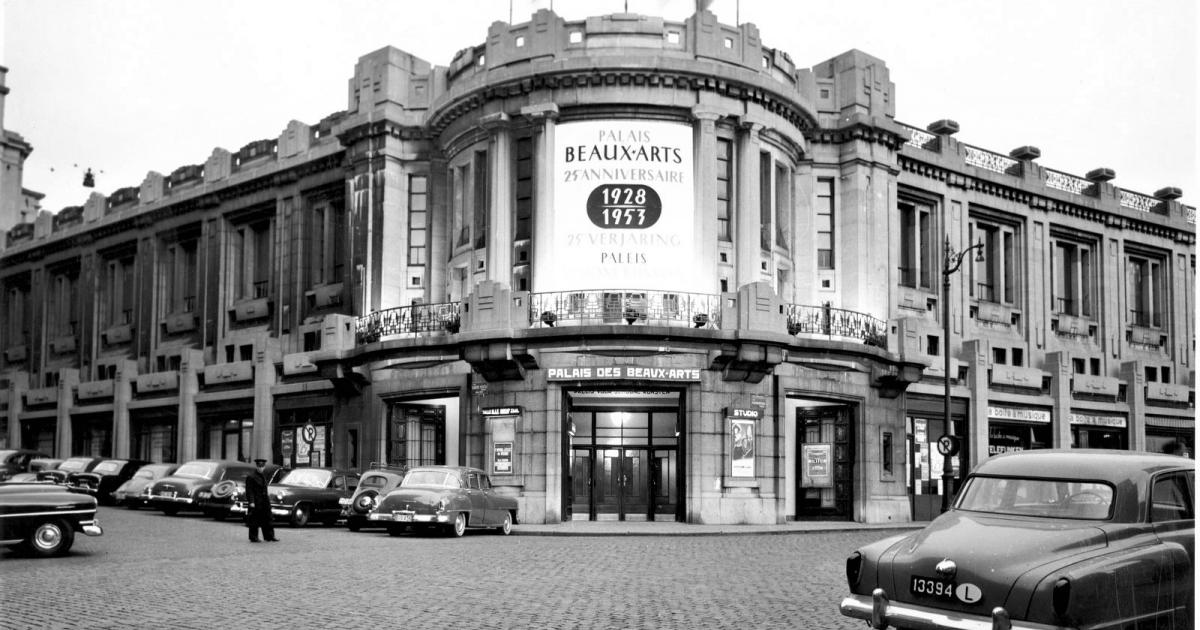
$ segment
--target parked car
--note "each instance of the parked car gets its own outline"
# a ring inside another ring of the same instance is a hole
[[[62,461],[57,467],[43,470],[37,473],[37,480],[62,485],[67,485],[67,481],[70,474],[80,472],[87,472],[92,470],[104,460],[104,458],[88,456],[75,456]]]
[[[4,450],[0,450],[0,481],[4,481],[16,474],[28,472],[30,462],[35,458],[43,458],[48,456],[35,450],[25,449],[8,449]]]
[[[35,458],[29,461],[28,472],[14,474],[8,481],[21,482],[29,482],[38,481],[38,474],[44,471],[55,469],[65,461],[64,459],[46,457],[44,458]]]
[[[131,478],[120,485],[111,495],[115,503],[133,509],[147,506],[149,502],[149,494],[151,485],[156,481],[175,472],[181,465],[174,463],[155,463],[145,465],[138,469]]]
[[[209,490],[200,491],[197,495],[197,501],[201,511],[204,515],[217,520],[223,520],[232,515],[232,511],[234,504],[245,500],[245,477],[238,479],[227,479],[216,484]],[[264,468],[264,473],[269,485],[280,479],[292,469],[268,463]]]
[[[362,474],[353,496],[340,499],[343,517],[349,530],[355,532],[366,526],[383,526],[383,522],[373,522],[368,520],[368,515],[384,495],[399,486],[408,467],[390,467],[374,463],[371,469]]]
[[[111,504],[115,502],[111,495],[114,490],[129,479],[144,465],[149,463],[141,460],[110,459],[100,462],[89,472],[72,472],[68,474],[66,484],[71,490],[95,496],[100,504]]]
[[[75,533],[80,532],[90,536],[100,536],[103,532],[96,519],[97,501],[93,497],[71,492],[64,487],[45,483],[17,482],[2,482],[0,486],[0,545],[9,546],[14,545],[31,554],[46,557],[66,554],[73,545]]]
[[[509,534],[513,525],[517,520],[517,502],[515,498],[498,494],[491,485],[489,476],[478,468],[443,466],[422,466],[409,469],[399,487],[389,492],[368,515],[368,521],[384,523],[390,535],[398,535],[409,527],[428,530],[439,528],[454,536],[462,536],[467,528],[493,528],[505,535]]]
[[[254,464],[233,460],[203,459],[190,461],[182,465],[172,474],[156,481],[150,486],[149,503],[152,508],[160,510],[168,516],[172,516],[184,510],[196,511],[200,509],[197,500],[200,492],[209,491],[216,484],[227,479],[244,480],[247,475],[256,470]]]
[[[966,480],[951,509],[918,532],[888,538],[854,551],[845,562],[851,595],[841,601],[842,614],[869,621],[874,628],[1192,628],[1195,510],[1194,460],[1176,456],[1106,450],[1037,450],[994,456],[980,464]]]
[[[352,495],[358,483],[359,474],[330,468],[298,468],[290,471],[278,481],[268,486],[272,516],[276,519],[286,519],[291,526],[301,527],[313,520],[321,521],[327,526],[335,524],[341,514],[340,500]],[[230,513],[245,514],[247,505],[244,499],[236,503]]]

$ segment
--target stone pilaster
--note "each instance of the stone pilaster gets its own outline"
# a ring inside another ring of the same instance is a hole
[[[274,433],[274,421],[272,388],[277,380],[273,357],[266,347],[256,347],[254,359],[254,416],[253,433],[249,452],[253,455],[252,459],[262,458],[273,461],[272,450],[272,440]],[[330,436],[331,442],[334,436]]]
[[[697,261],[700,277],[709,279],[708,291],[719,290],[719,276],[717,246],[717,225],[716,189],[717,181],[716,163],[717,141],[715,124],[720,114],[716,109],[699,105],[692,108],[694,135],[694,230],[698,242]]]
[[[961,437],[967,446],[969,461],[963,461],[960,454],[961,469],[960,481],[977,464],[988,459],[988,429],[989,417],[988,412],[989,394],[987,378],[988,362],[988,347],[986,341],[973,339],[962,342],[961,358],[968,367],[967,374],[967,392],[961,392],[962,396],[968,398],[967,415],[968,435]],[[946,374],[947,379],[954,378],[954,374]],[[950,396],[955,394],[953,387]],[[951,362],[952,372],[955,365]],[[944,351],[951,351],[947,346]]]
[[[1070,417],[1072,396],[1071,392],[1072,370],[1071,359],[1066,351],[1047,352],[1045,362],[1045,371],[1051,375],[1050,394],[1053,401],[1052,418],[1052,448],[1071,448],[1071,432]]]
[[[129,405],[133,397],[133,384],[138,373],[136,360],[122,360],[118,366],[113,386],[113,457],[122,459],[130,457],[131,447],[131,434]]]
[[[509,117],[501,112],[483,117],[481,125],[490,131],[489,151],[491,155],[490,166],[490,196],[488,212],[489,228],[487,243],[487,278],[511,286],[512,270],[513,212],[513,187],[512,142]]]
[[[186,350],[181,353],[181,363],[179,371],[178,446],[178,461],[183,462],[197,458],[197,413],[196,396],[199,392],[199,374],[203,372],[204,365],[203,352],[199,350]]]
[[[74,403],[74,392],[79,382],[79,370],[72,368],[60,368],[59,373],[59,380],[57,389],[55,457],[66,458],[72,456],[74,448],[73,441],[73,427],[71,419],[70,410]]]
[[[763,125],[746,121],[739,136],[737,162],[737,205],[735,210],[736,274],[736,288],[758,281],[761,277],[760,230],[759,156],[761,143],[759,135]]]
[[[1129,451],[1142,451],[1146,449],[1145,426],[1146,402],[1146,389],[1145,364],[1141,361],[1129,361],[1121,364],[1120,369],[1120,377],[1126,386],[1126,401],[1129,407],[1129,415],[1127,428],[1129,440]]]
[[[24,393],[29,389],[28,372],[19,372],[9,376],[8,403],[8,426],[7,430],[8,448],[30,448],[30,445],[22,444],[19,417],[24,408]]]
[[[531,275],[531,291],[538,291],[539,272],[555,262],[547,259],[547,249],[552,239],[554,224],[554,209],[553,205],[554,187],[554,161],[556,120],[558,115],[558,106],[554,103],[543,103],[522,108],[521,113],[531,121],[541,123],[536,129],[534,141],[535,185],[533,207],[533,239],[531,255],[533,273]]]

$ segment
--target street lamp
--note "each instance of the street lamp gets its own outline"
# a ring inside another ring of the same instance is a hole
[[[943,331],[944,381],[944,420],[946,433],[939,440],[939,450],[943,456],[943,490],[941,511],[945,512],[949,509],[951,492],[954,476],[952,465],[952,456],[958,452],[951,419],[951,366],[950,353],[951,349],[950,336],[950,277],[959,270],[964,258],[974,249],[978,249],[976,261],[983,262],[983,243],[980,241],[960,252],[955,251],[947,234],[944,245],[944,258],[942,270]]]

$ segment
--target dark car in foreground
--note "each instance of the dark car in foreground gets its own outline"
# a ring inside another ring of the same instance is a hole
[[[1191,628],[1194,599],[1194,461],[1178,456],[1104,450],[1037,450],[995,456],[977,466],[965,482],[952,508],[920,531],[879,541],[854,552],[847,558],[846,572],[851,594],[840,603],[842,614],[866,620],[875,628],[963,629],[968,628]]]
[[[302,527],[314,520],[319,521],[328,526],[335,524],[341,515],[341,499],[351,496],[358,484],[358,474],[330,468],[298,468],[290,471],[280,479],[267,487],[273,519],[285,519],[292,527]],[[244,514],[247,506],[244,500],[235,504],[232,513]]]
[[[72,546],[76,531],[91,536],[102,536],[102,530],[96,520],[97,502],[95,498],[70,491],[64,487],[46,483],[4,482],[0,484],[0,545],[9,546],[14,545],[31,554],[38,556],[65,555]]]
[[[223,520],[234,514],[233,509],[236,503],[245,502],[245,477],[238,479],[226,479],[216,484],[209,490],[202,490],[197,495],[197,504],[204,515],[217,520]],[[263,472],[268,484],[276,482],[292,469],[268,463],[264,468]]]
[[[91,471],[81,472],[72,472],[68,474],[66,484],[70,489],[96,497],[100,504],[113,504],[114,500],[111,494],[122,484],[131,478],[147,462],[139,460],[115,459],[108,459],[97,464]]]
[[[69,476],[73,473],[88,472],[92,470],[102,462],[105,458],[90,456],[75,456],[62,461],[57,467],[43,470],[37,473],[37,480],[62,485],[67,485]]]
[[[181,465],[174,463],[155,463],[144,465],[135,472],[133,476],[115,489],[111,496],[115,503],[133,509],[149,506],[149,498],[150,486],[156,481],[175,472]]]
[[[30,460],[27,472],[17,473],[11,476],[7,481],[22,482],[29,482],[38,481],[38,476],[41,472],[55,469],[66,460],[58,458],[44,457],[39,457]]]
[[[377,521],[373,522],[368,520],[368,516],[382,498],[401,483],[407,468],[402,466],[394,467],[373,464],[371,469],[362,474],[357,488],[352,496],[341,499],[342,515],[350,531],[358,531],[362,528],[372,525],[382,527],[384,523]]]
[[[173,473],[151,484],[148,500],[151,507],[171,516],[185,510],[192,511],[200,511],[200,506],[198,501],[200,492],[210,491],[213,486],[224,480],[243,480],[257,468],[252,464],[234,460],[203,459],[186,462]]]
[[[450,466],[423,466],[409,469],[399,487],[388,493],[368,516],[368,521],[385,524],[390,535],[397,535],[409,528],[424,530],[439,529],[452,536],[462,536],[467,528],[491,528],[507,536],[517,519],[518,504],[515,498],[497,493],[486,473],[477,468]]]
[[[35,450],[25,449],[6,449],[0,451],[0,481],[5,481],[17,474],[28,472],[31,459],[49,457],[45,454]]]

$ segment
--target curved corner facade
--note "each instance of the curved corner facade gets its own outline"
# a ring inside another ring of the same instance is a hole
[[[937,513],[947,460],[956,475],[1003,449],[1073,446],[1130,450],[1194,447],[1195,213],[1172,187],[1149,196],[1117,188],[1106,168],[1078,177],[1040,166],[1034,146],[999,154],[957,142],[952,120],[919,129],[894,121],[895,90],[883,61],[854,50],[806,69],[761,42],[753,24],[731,27],[702,11],[681,22],[624,13],[571,22],[543,9],[522,25],[493,24],[483,44],[464,49],[444,68],[388,47],[361,57],[349,84],[347,109],[310,126],[293,120],[279,137],[212,153],[207,160],[11,228],[3,249],[0,420],[7,446],[174,461],[211,456],[363,469],[375,463],[479,465],[500,490],[517,498],[523,522],[601,519],[767,524],[807,518],[901,523]],[[949,459],[937,454],[939,436],[957,435],[961,451]]]

